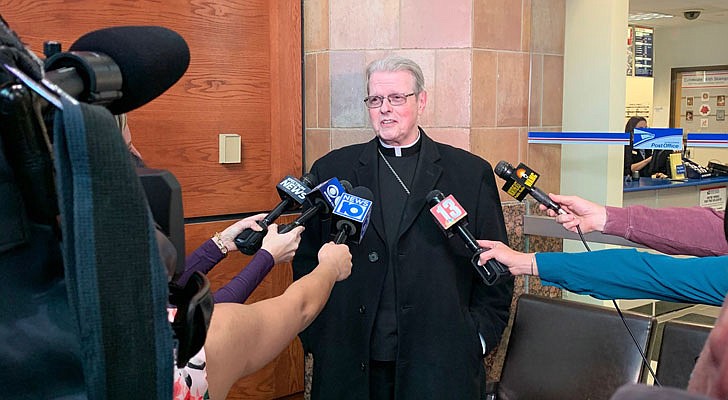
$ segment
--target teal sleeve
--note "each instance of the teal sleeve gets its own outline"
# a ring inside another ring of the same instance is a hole
[[[568,290],[575,293],[588,295],[601,299],[653,299],[677,302],[710,304],[720,306],[728,290],[728,256],[722,256],[695,258],[680,258],[638,251],[634,249],[615,249],[581,253],[536,253],[536,259],[540,278],[544,284]]]

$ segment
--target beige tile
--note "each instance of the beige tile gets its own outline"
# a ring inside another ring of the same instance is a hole
[[[304,20],[303,24],[304,36],[304,52],[327,50],[329,45],[329,7],[328,0],[305,0],[303,4]]]
[[[357,51],[340,51],[330,53],[329,58],[331,98],[330,104],[331,110],[331,127],[336,128],[362,128],[368,126],[369,118],[367,110],[363,103],[363,99],[366,95],[365,70],[366,66],[365,59],[365,52]]]
[[[526,164],[540,175],[537,185],[543,192],[560,193],[561,162],[561,145],[553,144],[529,144],[527,151],[527,160]],[[539,129],[542,131],[560,131],[561,127],[554,127]]]
[[[336,0],[330,2],[330,41],[332,50],[359,49],[395,48],[400,47],[399,42],[401,20],[399,2],[387,0],[362,1],[358,0]]]
[[[531,38],[532,16],[532,0],[522,0],[522,14],[521,21],[522,25],[521,42],[521,51],[530,51],[532,42]]]
[[[529,126],[534,127],[541,126],[542,114],[543,84],[543,56],[539,54],[531,54],[531,88],[529,110]]]
[[[520,145],[518,128],[475,128],[471,130],[471,151],[487,160],[494,166],[501,160],[505,160],[512,163],[519,160],[519,147]]]
[[[564,49],[565,3],[566,0],[531,0],[531,44],[533,51],[541,53],[554,54],[559,54],[563,55]]]
[[[314,161],[316,160],[330,151],[330,131],[326,129],[306,129],[305,134],[305,163],[306,171],[309,171]]]
[[[435,109],[436,126],[468,127],[470,123],[472,69],[471,64],[472,51],[468,50],[445,50],[438,51],[436,60],[435,97],[434,101]]]
[[[460,48],[472,46],[471,30],[472,24],[472,0],[401,0],[400,2],[388,1],[392,3],[401,3],[401,34],[400,47],[405,48]]]
[[[437,142],[444,143],[470,152],[470,130],[466,128],[428,128],[426,131],[427,135]]]
[[[518,160],[519,152],[519,128],[479,128],[471,130],[471,151],[476,154],[485,159],[494,167],[499,161],[504,160],[512,164]],[[508,201],[513,199],[506,192],[499,191],[501,201]],[[496,176],[496,183],[500,189],[503,184],[503,180]]]
[[[329,52],[325,52],[317,54],[317,77],[316,81],[317,99],[317,107],[318,127],[323,128],[327,128],[331,127],[331,89],[329,61]]]
[[[564,77],[563,56],[544,56],[543,71],[544,76],[543,81],[543,111],[542,126],[553,126],[562,124],[563,98],[563,81]]]
[[[372,139],[375,135],[373,129],[335,129],[331,131],[331,148],[336,149],[353,144],[362,143],[366,142]]]
[[[498,61],[497,98],[497,112],[496,123],[498,127],[511,126],[525,126],[527,122],[529,70],[529,55],[526,53],[516,53],[498,52]]]
[[[305,128],[318,128],[317,81],[317,71],[316,62],[317,58],[316,54],[306,54],[304,58],[304,106]]]
[[[516,51],[521,50],[522,40],[521,41],[522,29],[522,13],[521,0],[474,0],[474,14],[475,25],[473,31],[473,46],[479,48],[503,50],[512,50]]]
[[[473,50],[473,69],[472,92],[472,112],[471,127],[493,127],[495,124],[496,108],[497,80],[497,55],[495,51],[481,50]]]

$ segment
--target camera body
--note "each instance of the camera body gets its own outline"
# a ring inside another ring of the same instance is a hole
[[[690,20],[695,20],[699,18],[703,10],[699,10],[695,9],[696,10],[685,10],[683,13],[685,19]]]

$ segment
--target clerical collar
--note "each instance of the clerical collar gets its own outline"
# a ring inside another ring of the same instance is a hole
[[[417,139],[414,143],[406,146],[394,146],[388,145],[384,143],[379,138],[379,149],[383,155],[389,156],[402,157],[406,157],[417,154],[421,147],[421,137],[419,133]]]

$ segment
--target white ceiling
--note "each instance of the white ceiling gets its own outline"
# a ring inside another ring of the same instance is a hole
[[[728,24],[728,0],[630,0],[630,14],[637,12],[656,12],[673,15],[673,18],[664,18],[653,20],[634,22],[630,24],[658,27],[688,26],[703,24]],[[684,18],[683,13],[686,10],[697,10],[702,10],[700,17],[695,20],[688,20]]]

